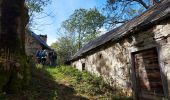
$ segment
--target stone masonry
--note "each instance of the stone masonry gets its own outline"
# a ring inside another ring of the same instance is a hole
[[[131,66],[131,53],[134,52],[154,47],[157,47],[158,49],[160,65],[164,74],[168,79],[168,85],[170,85],[170,34],[170,19],[168,19],[158,24],[152,28],[135,34],[122,39],[117,42],[115,42],[108,44],[111,46],[104,48],[106,47],[100,48],[100,50],[89,55],[72,63],[73,66],[80,70],[82,70],[82,66],[84,62],[85,66],[85,69],[94,74],[100,75],[104,77],[111,85],[116,86],[122,88],[126,95],[132,95],[132,91],[133,91],[132,87],[131,76],[132,71]],[[170,87],[169,86],[168,91],[170,91]]]

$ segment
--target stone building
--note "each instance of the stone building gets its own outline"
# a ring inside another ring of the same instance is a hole
[[[39,50],[46,49],[47,51],[48,52],[52,50],[47,44],[46,41],[47,43],[47,35],[38,35],[33,32],[29,30],[26,30],[26,34],[25,45],[25,49],[26,53],[28,56],[32,56],[35,60],[36,62],[36,52]],[[47,59],[47,63],[49,63],[49,59]]]
[[[87,44],[76,53],[70,60],[71,64],[76,68],[80,70],[86,70],[94,74],[104,76],[105,80],[109,81],[111,85],[115,85],[123,90],[126,95],[132,95],[135,99],[142,100],[161,100],[164,98],[169,99],[170,93],[170,0],[163,0],[162,2],[152,7],[148,10],[139,16],[122,25],[119,27],[108,32]]]

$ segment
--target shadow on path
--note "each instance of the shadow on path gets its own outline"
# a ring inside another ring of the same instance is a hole
[[[31,84],[33,85],[38,85],[36,86],[32,86],[37,88],[36,89],[36,90],[39,94],[41,96],[36,99],[47,100],[55,100],[53,99],[62,100],[89,100],[81,96],[77,96],[75,91],[73,87],[69,86],[64,85],[66,84],[61,84],[57,83],[53,77],[44,69],[34,69],[32,72],[32,79]]]
[[[30,85],[28,86],[26,90],[19,94],[7,95],[6,94],[7,100],[88,100],[87,98],[77,95],[76,96],[76,92],[73,87],[69,86],[64,85],[66,84],[61,84],[57,83],[53,77],[44,69],[40,69],[34,68],[32,70],[32,75]]]

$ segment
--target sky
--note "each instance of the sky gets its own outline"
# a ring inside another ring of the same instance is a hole
[[[40,14],[36,14],[35,23],[37,23],[36,28],[31,29],[37,34],[47,35],[47,44],[50,45],[56,41],[59,36],[58,34],[57,36],[57,29],[60,28],[62,21],[63,21],[69,18],[70,15],[74,13],[74,10],[81,8],[83,8],[87,9],[97,7],[97,8],[101,8],[106,2],[106,0],[52,0],[52,1],[49,5],[45,7],[43,12]]]

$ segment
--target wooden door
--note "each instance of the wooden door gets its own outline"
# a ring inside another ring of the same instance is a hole
[[[137,91],[138,97],[141,100],[161,100],[164,95],[162,81],[161,77],[160,68],[158,60],[158,56],[156,48],[151,48],[153,49],[150,49],[133,53],[134,63],[134,67],[135,71]]]

